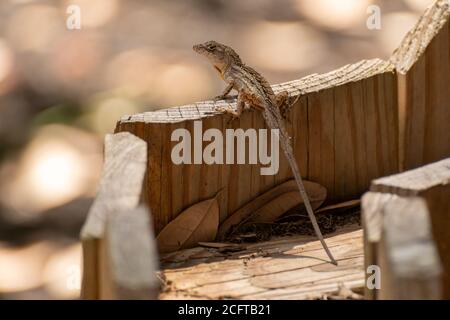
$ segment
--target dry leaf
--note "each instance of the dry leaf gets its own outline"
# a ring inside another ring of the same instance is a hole
[[[240,208],[221,224],[218,233],[217,240],[223,240],[228,232],[234,227],[245,222],[273,222],[280,216],[289,210],[299,205],[303,200],[298,190],[295,180],[292,179],[268,191]],[[326,188],[317,183],[307,181],[303,181],[307,193],[310,199],[313,209],[319,207],[326,198],[327,193]]]
[[[216,197],[195,204],[185,210],[166,226],[164,228],[157,237],[157,241],[160,253],[172,252],[181,249],[190,248],[196,246],[198,242],[204,242],[213,241],[216,237],[219,221],[219,208],[216,195]]]
[[[357,200],[352,200],[336,204],[327,206],[316,211],[315,213],[321,213],[326,211],[344,209],[351,208],[360,205],[360,199],[355,199]]]

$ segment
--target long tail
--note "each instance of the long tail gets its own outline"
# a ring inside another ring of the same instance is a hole
[[[266,121],[271,128],[279,128],[280,132],[279,140],[280,140],[282,148],[287,159],[289,163],[298,187],[300,193],[303,199],[307,212],[316,234],[328,256],[333,264],[337,265],[337,261],[335,260],[324,239],[310,203],[309,198],[306,192],[300,173],[300,171],[295,160],[294,155],[289,136],[285,128],[278,110],[274,108],[270,110],[276,110],[277,113],[267,112],[267,109],[263,114]]]
[[[287,148],[282,146],[286,143],[281,142],[282,147],[290,165],[292,171],[298,187],[300,193],[304,201],[305,206],[309,217],[314,228],[315,232],[328,256],[333,264],[337,265],[337,261],[335,260],[324,239],[311,206],[310,201],[305,189],[297,164],[295,160],[290,152],[285,149]],[[287,141],[287,145],[291,142]],[[289,144],[289,149],[292,149]]]

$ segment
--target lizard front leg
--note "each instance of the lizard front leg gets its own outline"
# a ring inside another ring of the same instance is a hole
[[[236,106],[236,110],[226,107],[216,107],[216,110],[219,111],[224,112],[233,116],[232,120],[235,119],[239,118],[245,106],[245,101],[242,93],[239,93],[237,99]]]
[[[226,87],[221,95],[215,97],[214,100],[215,101],[226,99],[228,95],[233,88],[234,87],[234,83],[232,82],[230,83],[229,83],[227,87]]]

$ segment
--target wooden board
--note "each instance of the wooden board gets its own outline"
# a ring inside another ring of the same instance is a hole
[[[449,128],[450,118],[450,34],[449,30],[450,4],[449,0],[437,0],[426,11],[414,28],[410,31],[392,57],[391,62],[395,65],[398,74],[400,126],[400,162],[401,168],[406,170],[418,167],[450,156],[450,132]]]
[[[163,256],[161,262],[161,275],[165,280],[167,284],[159,299],[317,299],[337,291],[340,283],[353,290],[361,290],[364,285],[363,255],[362,232],[358,226],[354,225],[344,228],[326,239],[338,262],[338,267],[330,263],[319,242],[312,237],[306,236],[298,236],[286,237],[256,244],[248,244],[243,251],[222,254],[216,250],[200,247],[181,251]]]
[[[434,299],[450,297],[450,237],[449,233],[450,227],[450,159],[446,159],[441,161],[399,174],[379,179],[372,182],[370,191],[364,195],[362,202],[362,218],[364,230],[365,254],[365,262],[366,268],[371,265],[378,265],[381,269],[381,277],[382,281],[380,290],[366,290],[366,297],[370,299]]]
[[[372,179],[398,172],[398,128],[396,80],[392,64],[378,59],[355,63],[323,75],[313,75],[297,80],[272,86],[276,93],[287,89],[292,99],[302,95],[288,113],[287,128],[291,135],[296,159],[303,177],[324,185],[328,191],[328,201],[333,202],[354,199],[366,191]],[[183,210],[201,200],[209,198],[223,188],[220,206],[221,222],[230,214],[252,199],[281,183],[293,177],[284,156],[280,151],[280,168],[276,176],[261,176],[259,164],[186,164],[174,165],[171,160],[171,150],[179,142],[171,142],[171,135],[174,130],[184,128],[194,135],[194,120],[201,120],[203,131],[213,127],[224,133],[226,129],[266,129],[261,114],[255,111],[245,112],[240,119],[229,124],[230,117],[214,111],[215,106],[235,105],[234,100],[216,102],[206,101],[189,105],[123,117],[117,124],[116,132],[128,131],[140,137],[148,143],[148,168],[144,186],[145,198],[152,211],[156,233]]]
[[[113,135],[107,135],[105,139],[105,164],[98,192],[81,232],[81,237],[83,248],[83,270],[82,291],[81,295],[83,299],[107,299],[148,298],[155,297],[155,289],[160,285],[155,281],[153,273],[156,268],[157,254],[154,242],[153,229],[150,222],[150,214],[147,208],[140,206],[144,176],[147,165],[147,146],[144,141],[128,133],[121,133]]]

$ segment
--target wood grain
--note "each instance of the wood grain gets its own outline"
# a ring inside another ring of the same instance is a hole
[[[287,90],[292,100],[301,95],[296,104],[288,110],[287,126],[292,138],[295,156],[303,177],[321,183],[328,191],[328,201],[334,203],[356,198],[369,188],[371,179],[398,172],[398,163],[397,96],[397,91],[391,88],[396,83],[392,64],[376,59],[350,65],[326,74],[309,76],[302,79],[272,86],[276,92]],[[145,131],[140,135],[149,145],[147,173],[144,198],[153,212],[156,233],[188,206],[210,197],[221,189],[226,188],[220,200],[220,221],[224,221],[229,215],[251,200],[279,184],[293,177],[283,153],[280,152],[280,170],[275,176],[261,176],[259,164],[229,164],[217,165],[197,164],[175,165],[171,162],[170,151],[174,143],[169,140],[174,128],[185,127],[193,136],[194,120],[202,120],[203,131],[215,127],[223,133],[228,129],[262,129],[266,127],[261,115],[254,111],[244,112],[241,118],[230,122],[230,117],[213,110],[216,106],[235,105],[234,101],[205,102],[124,117],[118,122],[116,132],[127,131],[137,133],[137,126]]]
[[[401,145],[400,164],[402,170],[412,169],[450,156],[450,132],[449,128],[450,118],[450,54],[449,49],[450,35],[449,30],[450,4],[448,0],[437,0],[427,10],[415,26],[408,34],[390,59],[395,66],[398,74],[398,80],[399,93],[398,100],[401,119],[399,136]]]
[[[372,299],[433,299],[450,297],[450,237],[448,232],[450,223],[450,158],[396,175],[378,179],[373,181],[369,192],[364,195],[362,202],[362,217],[364,229],[365,255],[365,265],[379,265],[382,271],[382,282],[381,289],[376,292],[366,290],[366,297]]]
[[[136,208],[141,200],[144,179],[147,166],[147,143],[128,132],[111,135],[107,135],[105,139],[105,156],[104,167],[96,198],[90,209],[85,223],[81,231],[81,238],[83,246],[84,264],[82,287],[82,298],[97,299],[105,296],[104,289],[108,284],[108,271],[109,265],[105,260],[106,250],[104,240],[106,221],[108,216],[117,211],[126,211]]]
[[[157,257],[158,255],[154,239],[153,231],[148,210],[145,206],[141,206],[135,209],[124,211],[117,211],[107,217],[106,233],[104,239],[105,249],[103,257],[106,271],[103,278],[106,284],[103,290],[104,295],[99,298],[106,299],[157,299],[159,292],[159,281],[156,275],[159,266]]]
[[[339,264],[338,266],[330,264],[319,242],[312,237],[306,236],[285,237],[255,244],[251,244],[243,251],[223,255],[209,248],[196,248],[180,251],[174,254],[162,256],[162,272],[169,283],[161,294],[159,299],[219,299],[223,298],[240,299],[316,299],[338,290],[339,282],[352,289],[362,289],[364,282],[362,240],[362,233],[357,226],[349,226],[328,237],[327,241],[335,254]]]

